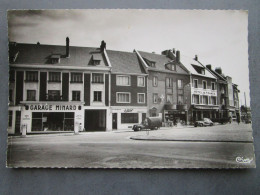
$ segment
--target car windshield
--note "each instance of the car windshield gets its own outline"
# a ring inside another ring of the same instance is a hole
[[[204,118],[205,123],[206,122],[210,122],[210,119],[206,118]]]

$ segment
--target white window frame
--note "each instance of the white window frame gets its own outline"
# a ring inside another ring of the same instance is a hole
[[[193,79],[193,88],[199,88],[198,81],[198,79]],[[197,81],[197,87],[195,87],[195,81]]]
[[[131,86],[131,76],[129,75],[116,75],[116,85],[119,86]],[[118,84],[118,77],[128,77],[129,79],[129,85],[122,85]]]
[[[182,79],[177,79],[177,85],[177,89],[184,89],[184,83]],[[181,81],[181,85],[183,86],[179,87],[179,83],[178,82]]]
[[[206,83],[206,88],[205,89],[207,89],[207,81],[206,80],[202,80],[202,89],[204,89],[204,82]]]
[[[153,76],[153,87],[158,87],[158,77],[157,76]]]
[[[146,102],[146,100],[145,93],[137,93],[137,102],[140,104],[145,104]],[[144,102],[139,102],[139,95],[144,95]]]
[[[193,98],[192,103],[197,105],[200,104],[200,95],[194,94],[193,93]],[[198,96],[198,101],[199,99],[198,103],[195,103],[195,96]]]
[[[211,90],[216,90],[216,83],[215,82],[211,82]],[[214,84],[214,89],[212,89],[212,84]]]
[[[116,92],[116,103],[131,103],[131,93],[129,92]],[[118,99],[118,94],[129,94],[129,102],[119,102]]]
[[[137,86],[140,87],[145,87],[145,83],[146,79],[145,81],[145,76],[138,76],[137,79]],[[144,85],[142,86],[143,85],[139,85],[139,80],[138,82],[139,78],[143,78],[144,80]]]

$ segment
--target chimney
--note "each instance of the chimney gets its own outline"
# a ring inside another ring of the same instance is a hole
[[[69,57],[70,56],[69,51],[69,41],[70,43],[69,37],[66,37],[66,57]]]
[[[180,51],[178,49],[176,52],[176,62],[179,63],[180,61]]]
[[[219,74],[222,75],[222,71],[221,67],[217,67],[216,69],[215,67],[215,71]]]
[[[198,56],[196,54],[194,60],[197,61],[198,61]]]
[[[165,50],[160,53],[163,55],[169,56],[168,55],[169,50]]]
[[[100,48],[101,52],[105,51],[103,50],[106,49],[106,43],[103,39],[100,46]]]
[[[205,66],[210,70],[212,70],[211,64],[209,64],[207,65]]]
[[[173,48],[172,51],[175,55],[175,48]]]

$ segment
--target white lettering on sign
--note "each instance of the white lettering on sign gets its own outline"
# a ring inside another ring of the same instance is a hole
[[[198,88],[194,89],[193,87],[192,93],[198,95],[206,95],[217,96],[217,92],[215,90],[211,90],[197,89]]]
[[[29,108],[31,110],[41,110],[39,111],[43,110],[54,111],[52,110],[62,111],[73,110],[77,110],[77,106],[75,105],[30,105]]]

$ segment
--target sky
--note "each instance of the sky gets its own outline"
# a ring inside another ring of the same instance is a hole
[[[198,55],[199,61],[205,65],[210,63],[213,68],[221,67],[224,74],[233,77],[233,83],[237,83],[240,90],[240,104],[245,104],[244,91],[246,95],[247,106],[250,102],[249,91],[248,48],[248,12],[241,10],[138,10],[131,10],[127,9],[123,10],[102,10],[94,9],[92,10],[23,10],[9,11],[8,15],[9,41],[13,41],[21,43],[36,43],[56,45],[65,45],[65,40],[67,36],[70,38],[70,45],[75,46],[98,47],[103,39],[106,43],[107,49],[132,52],[134,49],[142,51],[153,52],[160,54],[163,50],[176,48],[175,49],[180,51],[181,56],[192,57]]]

